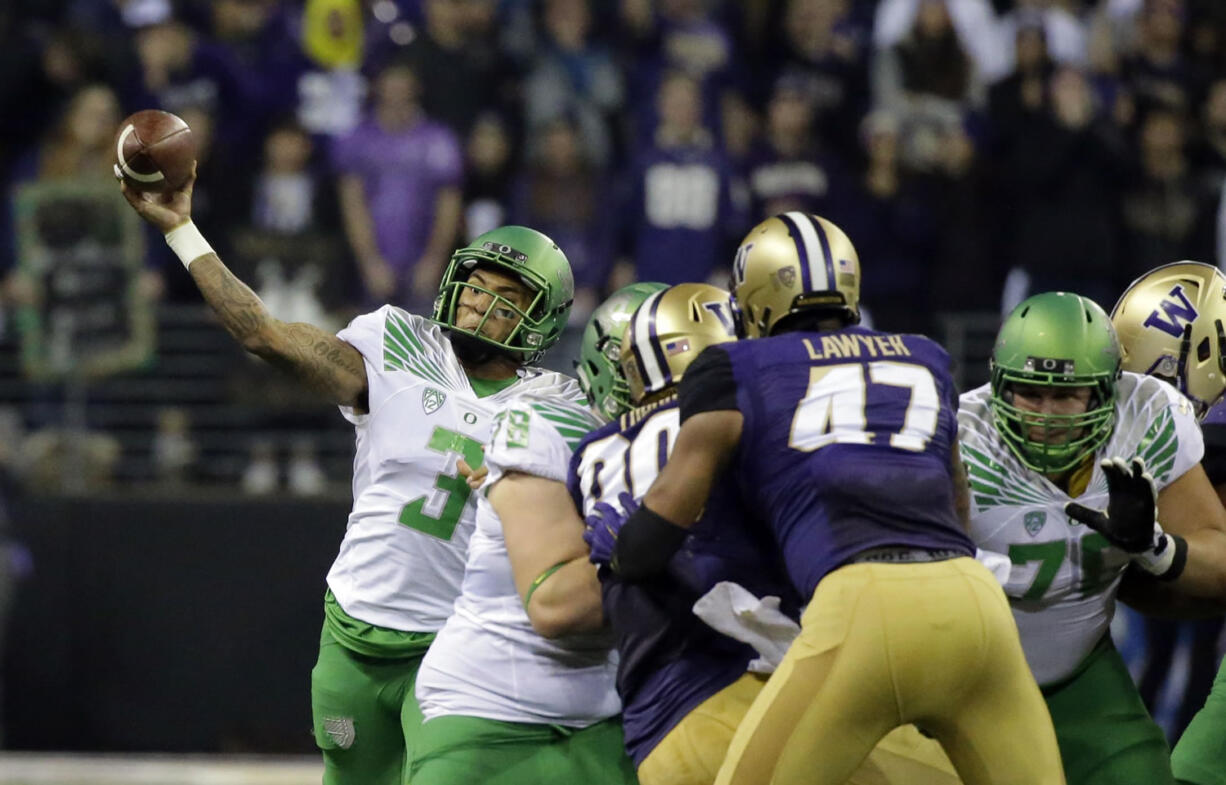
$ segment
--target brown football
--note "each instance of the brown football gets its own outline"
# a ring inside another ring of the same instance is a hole
[[[191,174],[196,152],[190,128],[182,119],[173,114],[158,110],[142,110],[131,115],[122,122],[117,133],[115,142],[116,158],[114,169],[115,176],[125,181],[129,187],[139,190],[158,192],[176,190],[186,182]]]

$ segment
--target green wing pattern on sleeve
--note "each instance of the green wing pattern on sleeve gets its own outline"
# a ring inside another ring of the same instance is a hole
[[[428,353],[419,338],[415,335],[411,326],[400,315],[390,311],[385,322],[384,337],[384,370],[408,371],[444,387],[451,387],[444,372],[426,359]]]
[[[551,423],[572,451],[576,448],[580,440],[588,433],[599,425],[595,417],[578,407],[565,406],[539,401],[533,401],[531,405],[538,414]]]
[[[1158,481],[1165,481],[1174,467],[1178,451],[1178,441],[1174,419],[1168,409],[1163,409],[1154,420],[1138,445],[1136,455],[1143,458],[1151,475]]]

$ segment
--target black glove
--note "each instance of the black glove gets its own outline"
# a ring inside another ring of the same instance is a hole
[[[1156,526],[1156,512],[1157,494],[1152,476],[1147,472],[1143,458],[1135,457],[1127,465],[1122,458],[1103,459],[1101,465],[1108,484],[1109,502],[1106,510],[1095,510],[1072,501],[1065,505],[1065,513],[1072,519],[1080,522],[1100,533],[1112,544],[1131,554],[1137,554],[1153,550],[1162,530]]]

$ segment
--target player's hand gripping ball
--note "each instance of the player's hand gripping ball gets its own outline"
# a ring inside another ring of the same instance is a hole
[[[158,110],[144,110],[132,114],[121,123],[116,136],[114,174],[131,188],[138,191],[159,193],[178,190],[186,183],[192,174],[196,151],[190,128],[182,119],[173,114]]]

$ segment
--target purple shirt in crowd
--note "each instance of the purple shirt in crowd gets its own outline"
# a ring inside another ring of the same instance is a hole
[[[358,176],[362,181],[375,231],[377,245],[387,262],[401,279],[422,254],[428,241],[433,223],[436,197],[441,188],[460,185],[462,176],[462,156],[460,146],[454,134],[445,126],[423,118],[403,131],[388,133],[369,118],[350,133],[338,139],[333,146],[333,165],[338,174]]]

